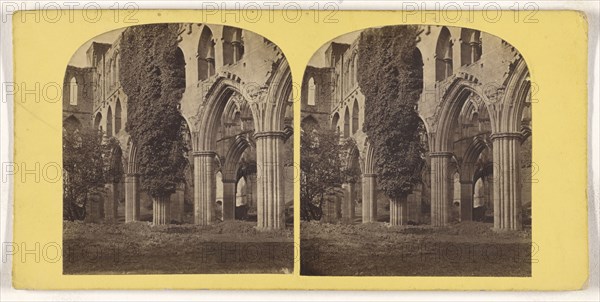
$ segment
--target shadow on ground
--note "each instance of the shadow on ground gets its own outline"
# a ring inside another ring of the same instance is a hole
[[[200,226],[188,224],[176,225],[154,226],[146,222],[137,222],[124,224],[65,222],[63,226],[63,274],[177,274],[248,273],[291,273],[293,269],[294,253],[293,236],[291,228],[284,230],[268,232],[255,230],[255,223],[235,221],[219,223],[211,226]]]
[[[314,222],[301,222],[301,275],[342,276],[518,276],[531,276],[532,243],[530,231],[508,232],[493,232],[491,223],[465,222],[446,227],[418,226],[390,226],[384,223],[374,223],[349,225]]]

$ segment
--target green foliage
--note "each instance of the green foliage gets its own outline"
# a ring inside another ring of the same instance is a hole
[[[355,177],[350,170],[345,169],[344,157],[348,148],[345,141],[340,141],[340,137],[338,132],[333,130],[320,128],[306,127],[301,131],[301,191],[300,195],[301,203],[301,219],[307,221],[320,219],[322,214],[322,206],[325,201],[342,193],[341,188],[342,183],[348,182],[351,178]]]
[[[358,59],[358,82],[366,99],[364,130],[367,134],[376,153],[375,164],[378,186],[387,196],[393,199],[403,198],[411,192],[413,185],[420,181],[424,149],[421,138],[424,129],[417,111],[417,105],[422,88],[422,64],[416,44],[419,31],[418,26],[390,26],[381,28],[365,30],[360,37]]]
[[[121,65],[119,77],[125,93],[128,97],[127,106],[127,130],[138,149],[138,163],[142,189],[146,191],[154,198],[168,196],[174,192],[177,184],[184,180],[183,172],[186,162],[184,155],[186,150],[182,132],[184,121],[179,111],[179,105],[185,86],[185,64],[177,54],[178,24],[151,24],[127,28],[123,33],[121,44]]]
[[[92,194],[100,194],[103,190],[104,185],[106,181],[106,164],[105,160],[108,156],[102,144],[102,134],[97,130],[85,129],[63,130],[63,175],[64,179],[63,192],[63,219],[71,221],[76,220],[83,220],[86,215],[86,205]]]

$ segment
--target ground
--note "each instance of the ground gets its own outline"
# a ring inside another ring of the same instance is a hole
[[[190,224],[176,225],[154,226],[147,222],[122,223],[99,223],[63,222],[64,257],[63,274],[149,274],[262,273],[291,273],[293,269],[294,249],[292,229],[268,232],[255,230],[255,222],[236,221],[219,223],[209,226],[199,226]]]
[[[530,231],[509,232],[494,232],[490,223],[466,222],[454,224],[447,227],[417,226],[390,226],[384,223],[357,224],[349,225],[314,222],[301,222],[301,275],[357,276],[363,275],[372,276],[526,276],[531,276],[532,243]],[[535,244],[533,250],[535,254]]]

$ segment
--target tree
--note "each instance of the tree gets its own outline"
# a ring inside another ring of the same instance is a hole
[[[64,179],[63,192],[63,219],[71,221],[85,219],[86,215],[86,207],[92,195],[102,193],[106,179],[106,163],[105,159],[108,154],[104,152],[106,149],[102,144],[102,133],[96,130],[82,128],[84,129],[63,129],[63,172]]]
[[[168,205],[170,195],[175,192],[177,184],[184,181],[183,171],[186,163],[185,155],[186,151],[182,130],[183,119],[179,111],[179,105],[185,86],[185,63],[177,48],[179,28],[177,24],[151,24],[131,27],[123,32],[121,43],[121,66],[119,75],[124,92],[128,96],[127,105],[127,121],[126,128],[137,148],[138,163],[141,187],[153,198],[155,207]],[[155,217],[155,223],[164,223],[159,217]]]
[[[341,184],[347,182],[353,176],[350,171],[346,169],[343,158],[348,147],[345,141],[341,141],[339,133],[333,130],[313,127],[305,127],[301,132],[301,214],[301,219],[307,221],[321,219],[323,203],[328,199],[341,194]]]
[[[424,162],[424,148],[421,137],[424,129],[417,111],[417,106],[422,88],[422,62],[416,45],[419,33],[418,26],[390,26],[377,29],[366,30],[360,34],[358,61],[358,82],[366,100],[364,131],[368,136],[376,154],[375,161],[375,168],[377,175],[378,186],[394,204],[406,207],[406,196],[411,193],[413,186],[421,181],[421,172]]]

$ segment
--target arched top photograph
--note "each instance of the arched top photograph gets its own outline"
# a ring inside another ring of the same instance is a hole
[[[65,172],[63,211],[65,227],[65,244],[77,241],[79,235],[97,238],[100,245],[118,240],[135,242],[149,233],[156,233],[160,241],[176,250],[185,250],[204,241],[251,243],[260,245],[274,238],[281,243],[282,258],[268,265],[246,263],[228,267],[207,267],[192,259],[193,253],[186,253],[181,257],[161,257],[158,250],[149,249],[143,257],[158,257],[156,261],[145,261],[143,267],[129,266],[115,267],[108,264],[95,268],[78,266],[77,259],[65,258],[64,271],[69,274],[90,273],[290,273],[293,269],[293,183],[284,181],[293,178],[293,131],[292,82],[289,64],[282,51],[269,39],[251,31],[232,26],[201,23],[157,23],[122,28],[92,38],[75,51],[65,71],[63,100],[63,157]],[[178,225],[175,238],[161,232],[160,226],[168,227]],[[105,226],[95,236],[88,232],[98,225]]]
[[[440,244],[471,244],[497,237],[496,231],[511,231],[514,236],[509,240],[512,247],[531,240],[531,149],[531,111],[529,71],[520,51],[500,37],[472,28],[431,25],[400,25],[364,29],[340,36],[326,43],[315,52],[304,72],[301,93],[301,171],[301,236],[303,253],[326,252],[339,261],[324,263],[322,259],[302,259],[301,272],[306,275],[406,275],[531,276],[531,264],[498,263],[483,269],[472,270],[461,265],[452,269],[409,262],[395,267],[389,260],[413,252],[405,249],[406,243],[415,240],[434,246]],[[466,229],[479,231],[471,234],[443,237],[448,228],[460,235]],[[389,235],[392,239],[382,246],[378,238]],[[416,233],[401,234],[410,225]],[[392,256],[387,244],[393,245],[397,255]],[[390,259],[371,256],[385,253]],[[338,229],[335,224],[346,224],[348,228]],[[346,242],[356,243],[350,248]]]

